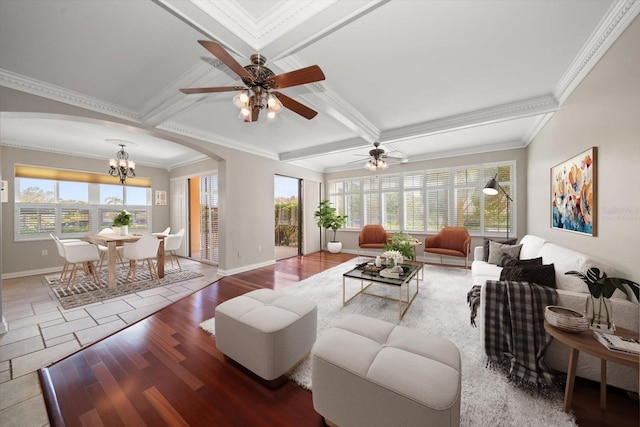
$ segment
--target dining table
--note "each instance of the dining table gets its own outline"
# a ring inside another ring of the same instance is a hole
[[[90,243],[102,245],[108,247],[108,288],[117,288],[117,283],[116,260],[117,259],[116,250],[116,246],[121,246],[125,243],[131,243],[140,239],[144,235],[138,234],[121,235],[114,233],[105,233],[103,234],[93,234],[86,237]],[[164,240],[165,236],[161,234],[154,234],[160,241],[157,256],[157,272],[158,278],[164,278],[164,273],[165,256],[164,249]]]

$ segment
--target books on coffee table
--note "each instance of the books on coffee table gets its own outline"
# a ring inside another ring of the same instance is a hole
[[[616,335],[603,333],[598,331],[593,332],[595,338],[602,344],[610,350],[635,355],[640,355],[640,342],[636,339],[623,337]]]

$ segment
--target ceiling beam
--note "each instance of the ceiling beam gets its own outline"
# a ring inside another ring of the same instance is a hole
[[[385,143],[413,139],[435,134],[494,123],[555,112],[559,105],[552,95],[544,96],[496,106],[471,112],[424,122],[389,130],[382,131],[378,142]],[[335,153],[356,148],[368,147],[370,143],[360,138],[345,140],[288,152],[280,153],[280,161],[294,161],[314,156]]]

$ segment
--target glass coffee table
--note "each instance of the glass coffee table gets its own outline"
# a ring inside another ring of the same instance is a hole
[[[417,295],[419,291],[419,282],[420,278],[418,273],[422,271],[423,263],[407,263],[401,264],[403,271],[398,278],[381,277],[380,272],[381,268],[376,268],[369,263],[365,263],[359,264],[353,269],[343,274],[343,305],[346,305],[359,295],[367,295],[390,300],[398,302],[399,312],[399,319],[402,319]],[[379,284],[398,288],[398,298],[368,292],[369,288],[375,284]],[[353,295],[347,299],[347,279],[354,279],[360,281],[360,289]],[[413,279],[415,279],[415,291],[412,295],[410,289]],[[403,298],[403,287],[406,288],[406,298]]]

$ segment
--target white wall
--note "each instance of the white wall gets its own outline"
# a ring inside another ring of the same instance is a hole
[[[601,60],[570,96],[528,147],[528,185],[527,232],[603,259],[615,267],[619,277],[625,277],[640,283],[640,196],[638,190],[640,182],[640,18],[636,18]],[[550,168],[593,146],[597,146],[597,192],[596,197],[597,219],[597,236],[593,237],[550,228]]]

